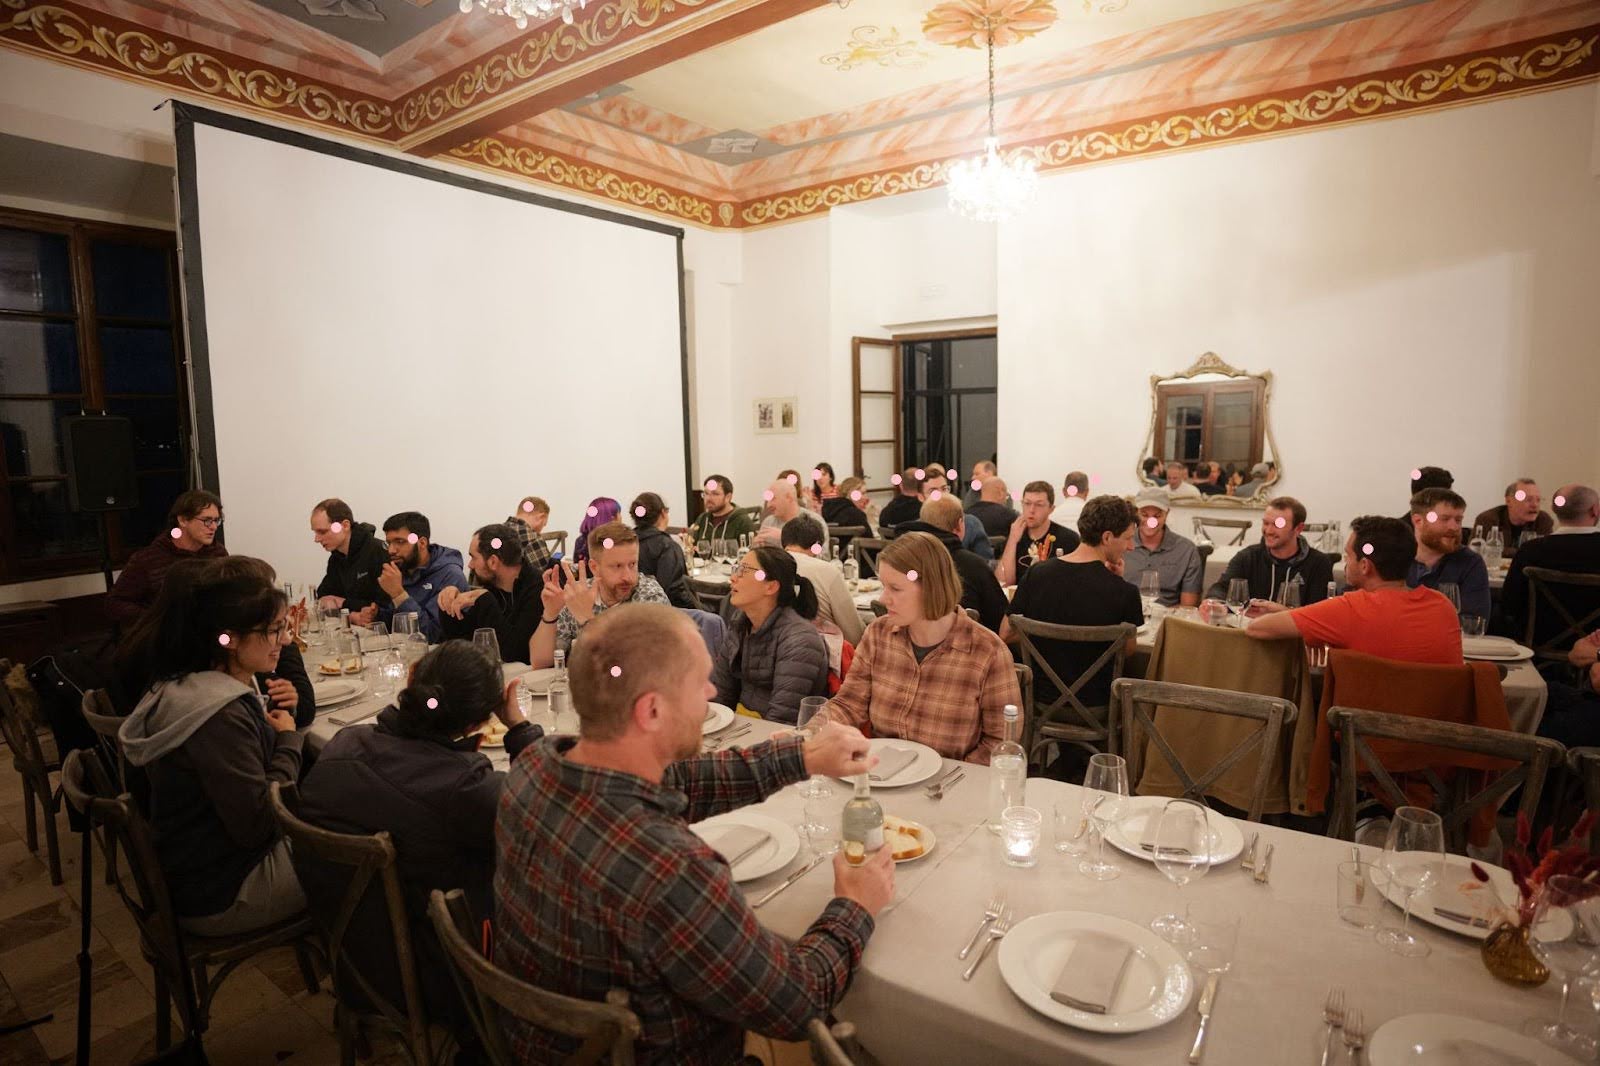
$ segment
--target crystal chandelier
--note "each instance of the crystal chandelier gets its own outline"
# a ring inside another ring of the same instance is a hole
[[[529,18],[544,19],[558,13],[566,24],[570,25],[574,22],[573,10],[585,8],[586,0],[460,0],[460,8],[463,13],[469,13],[474,6],[515,19],[518,30],[527,28]]]
[[[953,162],[946,173],[951,208],[970,218],[980,221],[1006,220],[1027,206],[1035,193],[1037,178],[1035,162],[1019,155],[1009,160],[1001,156],[995,130],[995,73],[993,24],[985,16],[988,58],[988,131],[982,156]]]

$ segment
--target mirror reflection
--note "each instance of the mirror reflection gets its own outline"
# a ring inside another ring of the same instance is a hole
[[[1140,483],[1167,487],[1174,505],[1261,505],[1271,494],[1283,475],[1269,423],[1271,373],[1253,374],[1233,367],[1209,351],[1186,369],[1167,376],[1152,375],[1152,416],[1139,468]]]

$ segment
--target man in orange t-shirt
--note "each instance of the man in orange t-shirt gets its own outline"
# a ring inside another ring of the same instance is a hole
[[[1407,589],[1406,579],[1416,548],[1413,530],[1398,519],[1376,516],[1354,518],[1344,552],[1344,574],[1351,591],[1293,611],[1270,601],[1253,600],[1247,612],[1253,619],[1245,632],[1256,639],[1279,639],[1299,635],[1307,645],[1349,649],[1399,661],[1453,665],[1463,662],[1460,624],[1454,609],[1441,593],[1424,587]]]

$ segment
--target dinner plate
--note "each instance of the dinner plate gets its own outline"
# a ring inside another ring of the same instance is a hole
[[[1529,660],[1535,656],[1533,650],[1507,638],[1494,636],[1466,637],[1462,641],[1464,658],[1500,662],[1513,662]]]
[[[869,741],[870,753],[881,756],[884,746],[894,746],[912,749],[916,752],[916,759],[904,767],[889,781],[870,781],[872,788],[898,788],[920,783],[939,773],[944,761],[937,751],[925,745],[904,739],[884,738],[874,738]],[[848,784],[853,783],[848,779],[842,779]]]
[[[793,827],[777,819],[747,810],[736,810],[692,824],[690,829],[708,843],[715,839],[718,829],[736,826],[754,827],[769,833],[769,839],[731,869],[734,882],[750,881],[780,870],[795,857],[799,849],[799,838]]]
[[[1419,1013],[1396,1017],[1382,1024],[1371,1035],[1366,1048],[1369,1066],[1458,1066],[1462,1063],[1495,1063],[1499,1066],[1572,1066],[1573,1060],[1536,1040],[1500,1026],[1469,1017],[1444,1014]]]
[[[1014,994],[1033,1010],[1064,1024],[1095,1032],[1128,1033],[1159,1027],[1183,1015],[1194,993],[1194,980],[1180,952],[1148,929],[1120,918],[1084,911],[1060,911],[1033,916],[1016,925],[999,943],[998,963],[1001,976]],[[1101,1014],[1075,1009],[1049,997],[1080,936],[1092,932],[1108,935],[1129,944],[1134,950],[1110,1010]]]
[[[919,838],[923,844],[923,850],[921,854],[901,859],[894,859],[895,865],[920,861],[933,851],[937,844],[937,837],[930,827],[910,819],[900,819],[904,823],[917,829]]]
[[[1153,854],[1139,846],[1146,838],[1146,830],[1154,828],[1151,819],[1158,819],[1171,797],[1146,796],[1129,798],[1128,813],[1106,833],[1106,841],[1130,856],[1153,862]],[[1228,862],[1241,854],[1244,846],[1243,834],[1233,821],[1215,811],[1208,811],[1208,819],[1211,835],[1209,858],[1212,865]]]
[[[366,683],[360,679],[329,678],[316,678],[312,683],[315,708],[321,710],[345,704],[363,695],[367,689]]]
[[[536,696],[547,696],[550,682],[558,673],[555,667],[530,670],[520,675],[521,686],[524,691]]]
[[[1470,868],[1473,861],[1467,857],[1453,854],[1445,856],[1445,875],[1439,882],[1413,897],[1411,909],[1413,917],[1445,930],[1478,940],[1486,939],[1491,927],[1434,913],[1435,906],[1492,922],[1491,912],[1497,905],[1495,897],[1513,906],[1518,897],[1518,891],[1508,870],[1486,862],[1476,863],[1489,875],[1494,891],[1474,878]],[[1572,917],[1564,911],[1555,911],[1540,924],[1540,932],[1556,939],[1564,938],[1572,930]],[[1383,897],[1398,907],[1404,907],[1404,894],[1392,885],[1380,865],[1374,863],[1372,882]]]
[[[707,735],[724,729],[731,725],[736,717],[735,713],[732,709],[717,703],[708,703],[707,715],[703,723],[702,734]]]
[[[855,593],[874,593],[882,590],[882,585],[880,581],[875,579],[859,579],[854,585],[851,591]]]

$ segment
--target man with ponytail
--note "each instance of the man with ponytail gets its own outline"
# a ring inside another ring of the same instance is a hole
[[[793,556],[782,548],[760,547],[747,552],[731,575],[729,602],[739,612],[727,627],[713,665],[712,680],[719,701],[744,713],[790,724],[796,722],[802,698],[827,695],[829,659],[826,643],[811,621],[817,616],[817,596],[810,580],[800,576]]]

